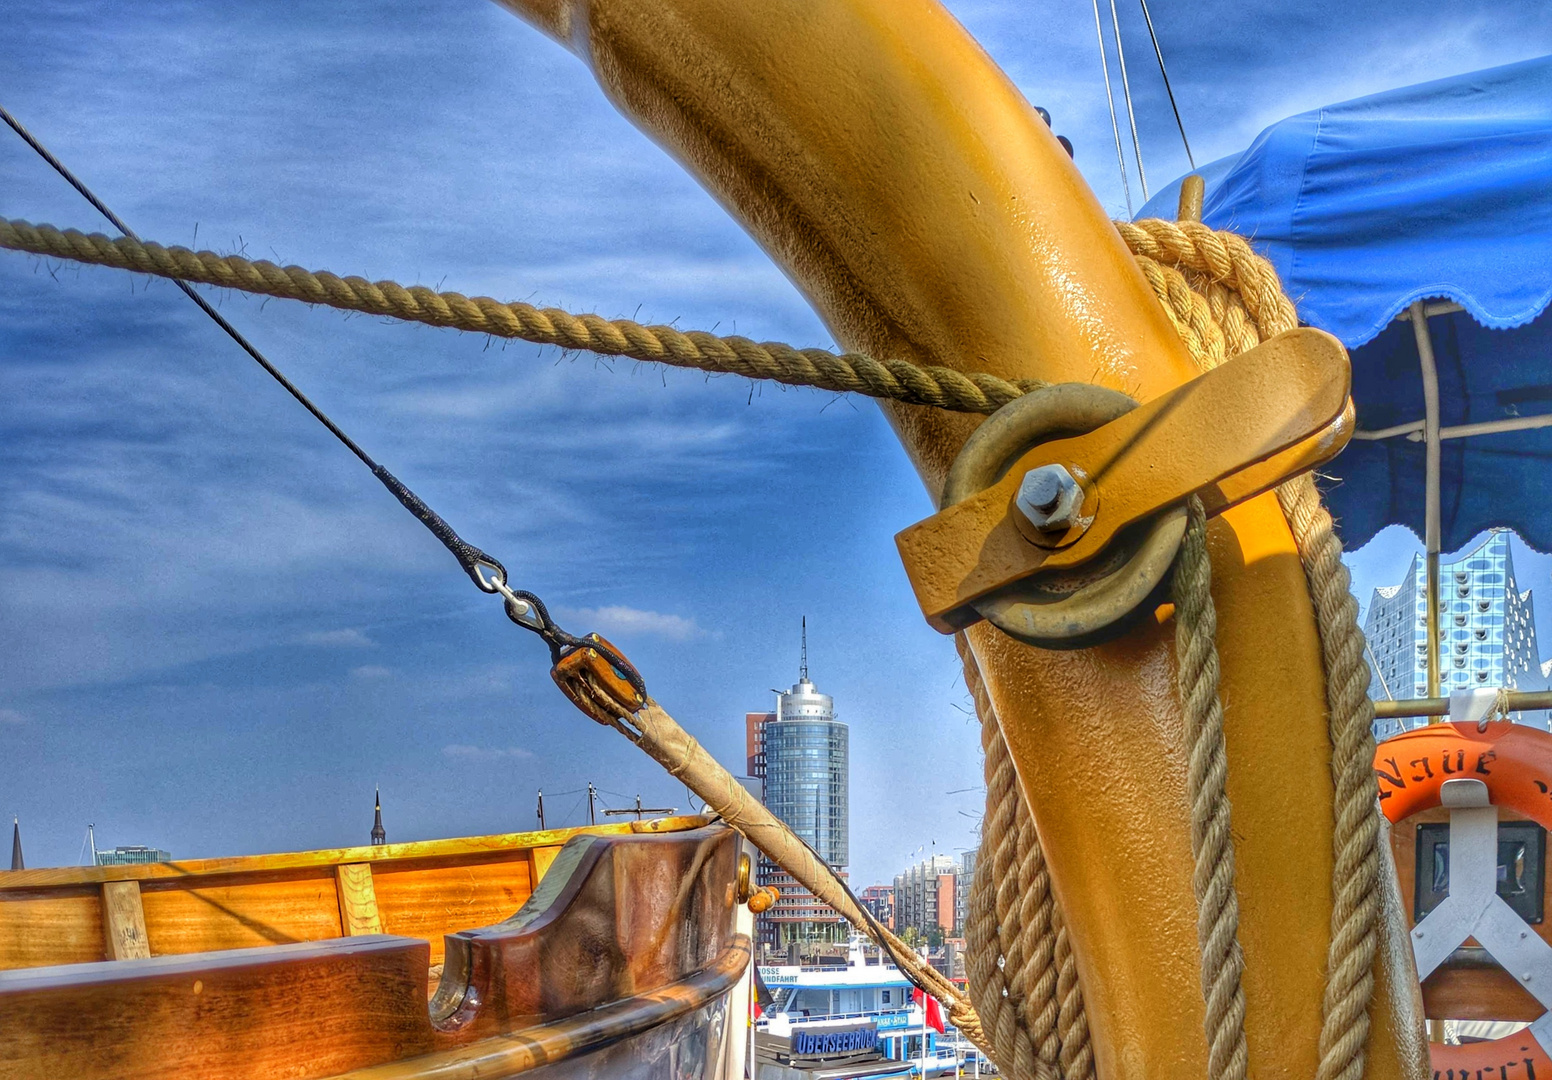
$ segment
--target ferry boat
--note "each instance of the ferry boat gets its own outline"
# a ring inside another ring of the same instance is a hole
[[[951,1037],[928,1026],[925,1008],[913,1000],[913,985],[880,950],[870,949],[859,935],[850,940],[845,967],[762,966],[758,973],[775,1000],[758,1020],[755,1045],[756,1080],[789,1080],[790,1063],[831,1036],[852,1049],[869,1051],[873,1060],[861,1059],[846,1067],[858,1070],[826,1074],[836,1077],[937,1076],[954,1075],[964,1060],[956,1046],[957,1032]]]

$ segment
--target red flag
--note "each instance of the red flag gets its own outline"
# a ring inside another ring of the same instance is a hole
[[[913,988],[913,1002],[924,1005],[926,1024],[940,1033],[945,1033],[945,1026],[940,1005],[936,998],[925,994],[920,988]]]

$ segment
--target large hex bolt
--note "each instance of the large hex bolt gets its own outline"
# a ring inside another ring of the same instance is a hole
[[[1083,499],[1083,492],[1080,484],[1065,467],[1059,464],[1049,464],[1030,470],[1024,477],[1015,500],[1015,505],[1035,529],[1045,533],[1061,533],[1075,525]]]

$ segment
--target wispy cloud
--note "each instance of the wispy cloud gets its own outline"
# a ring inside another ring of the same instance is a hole
[[[504,748],[484,747],[468,744],[449,744],[442,748],[443,756],[457,760],[479,762],[491,762],[503,760],[521,760],[534,758],[533,752],[525,749],[513,747]]]
[[[325,647],[358,648],[374,646],[376,643],[361,630],[354,628],[342,628],[336,630],[311,632],[304,635],[298,640],[303,644]]]
[[[20,711],[9,708],[0,708],[0,725],[18,725],[28,722],[28,717]]]
[[[691,618],[622,606],[606,606],[595,608],[582,608],[569,611],[568,616],[606,634],[629,635],[648,635],[661,637],[676,641],[683,641],[704,636],[706,632]]]
[[[393,675],[393,670],[389,667],[377,665],[362,665],[351,669],[349,673],[352,678],[365,681],[374,680],[381,680],[389,678]]]

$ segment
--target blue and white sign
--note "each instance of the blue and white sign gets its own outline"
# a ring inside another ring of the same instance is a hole
[[[875,1050],[877,1042],[877,1031],[874,1025],[870,1024],[866,1026],[841,1030],[794,1030],[791,1036],[791,1051],[794,1056],[826,1056]]]

